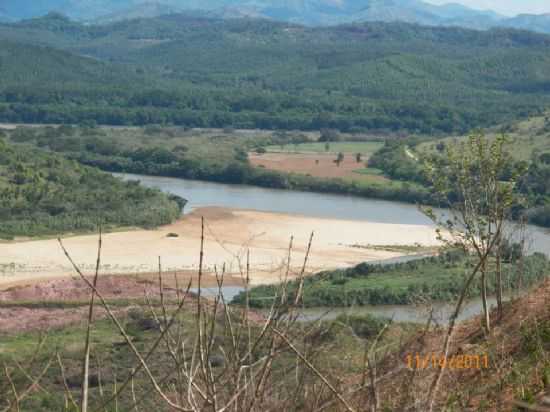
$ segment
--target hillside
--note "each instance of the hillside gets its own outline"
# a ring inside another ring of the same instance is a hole
[[[0,74],[8,74],[0,95],[1,121],[58,122],[94,121],[117,125],[128,124],[171,123],[196,127],[224,127],[229,125],[240,128],[303,129],[337,128],[344,131],[363,130],[406,130],[424,133],[466,131],[474,127],[491,125],[542,111],[550,102],[550,36],[511,30],[482,32],[455,28],[436,28],[397,23],[374,23],[323,28],[310,28],[262,20],[240,19],[226,21],[182,15],[175,15],[103,25],[83,25],[57,15],[51,15],[45,18],[0,26],[0,36],[19,57],[2,59]],[[36,100],[33,76],[46,77],[57,76],[59,56],[69,61],[59,66],[68,78],[82,79],[76,84],[54,82],[42,84],[46,97]],[[101,59],[104,63],[85,60],[43,48],[30,51],[22,42],[60,48],[72,53]],[[73,94],[84,95],[78,107],[56,107],[58,96],[71,100]],[[101,93],[81,93],[102,77]],[[27,73],[38,65],[42,66],[40,73]],[[18,90],[8,96],[7,88]],[[44,54],[54,54],[49,61]]]
[[[408,405],[416,405],[415,410],[424,410],[429,388],[438,366],[442,346],[446,329],[443,325],[404,324],[363,314],[343,314],[332,320],[324,318],[310,322],[287,322],[284,310],[278,307],[271,320],[289,345],[281,344],[268,365],[269,394],[259,397],[251,411],[259,411],[275,406],[281,410],[320,410],[324,404],[334,405],[333,411],[344,411],[330,391],[320,399],[314,389],[323,388],[319,375],[338,385],[339,394],[357,411],[366,410],[364,406],[374,404],[372,391],[366,392],[372,380],[376,381],[375,396],[386,410],[406,410]],[[165,392],[179,394],[187,390],[185,381],[178,386],[164,378],[183,368],[171,358],[172,340],[160,345],[164,324],[174,332],[170,334],[183,342],[182,351],[193,365],[199,362],[192,352],[198,347],[197,296],[178,289],[178,277],[166,276],[159,293],[158,278],[151,276],[100,276],[97,289],[108,303],[113,318],[119,319],[124,338],[98,303],[95,309],[93,329],[92,361],[90,365],[90,402],[94,409],[106,402],[108,408],[113,404],[121,410],[132,410],[138,398],[140,407],[160,411],[171,410],[149,381],[154,379]],[[550,282],[543,282],[524,296],[505,304],[502,319],[498,321],[496,310],[492,314],[494,329],[488,336],[484,336],[478,316],[461,323],[456,329],[448,357],[440,364],[446,365],[434,411],[516,411],[519,406],[531,408],[547,405],[550,394],[550,365],[548,356],[550,349]],[[81,389],[82,357],[89,290],[81,279],[66,279],[33,284],[18,285],[0,293],[0,357],[20,392],[29,386],[26,376],[39,376],[40,390],[28,390],[19,405],[22,411],[49,411],[63,408],[64,392],[77,400]],[[263,363],[248,365],[243,361],[228,363],[236,348],[246,354],[252,340],[254,357],[262,361],[272,346],[262,338],[273,336],[264,315],[249,310],[245,317],[239,308],[201,301],[206,321],[205,336],[211,350],[208,360],[219,380],[231,374],[230,365],[246,365],[236,370],[262,367]],[[151,374],[139,373],[132,377],[134,391],[127,387],[114,402],[111,397],[114,384],[123,388],[130,372],[140,368],[135,352],[144,354]],[[7,395],[0,399],[0,405],[5,406],[13,398],[5,379],[0,381],[0,390]],[[312,374],[301,365],[304,358],[317,369]],[[370,349],[368,362],[377,366],[374,370],[365,368],[366,349]],[[229,381],[216,387],[228,391],[233,388]],[[187,283],[190,276],[179,276],[179,287]],[[37,343],[46,329],[48,338],[41,344]],[[234,315],[233,322],[224,322],[226,313]],[[198,374],[194,386],[203,385],[202,376]],[[59,355],[59,367],[48,360]],[[415,366],[416,356],[428,366]],[[213,276],[204,276],[204,280],[214,284]]]
[[[79,113],[87,110],[90,115],[86,118],[93,122],[94,116],[90,114],[99,106],[115,106],[118,99],[124,98],[136,84],[146,85],[151,83],[148,79],[124,68],[94,58],[79,56],[47,46],[30,45],[0,38],[0,117],[1,121],[31,122],[41,119],[46,123],[79,122]],[[104,110],[105,117],[109,115],[108,111]],[[116,115],[114,107],[111,114]],[[101,121],[96,112],[96,118]],[[109,122],[108,118],[102,120]],[[94,107],[89,106],[93,103]]]
[[[180,5],[171,5],[155,2],[146,2],[120,10],[117,10],[105,15],[100,16],[92,21],[96,24],[103,24],[126,20],[130,20],[140,18],[149,18],[178,13],[182,13],[183,9]]]
[[[4,89],[21,84],[37,87],[44,85],[66,86],[77,85],[81,87],[96,87],[102,84],[116,83],[122,87],[130,85],[132,81],[136,81],[137,77],[128,79],[128,72],[95,59],[82,57],[46,46],[36,46],[14,42],[0,38],[0,87]]]
[[[499,23],[500,26],[505,27],[510,27],[527,30],[535,31],[539,31],[545,33],[550,33],[550,13],[540,15],[526,14],[521,14],[517,16],[503,21]]]
[[[453,338],[435,410],[488,411],[547,410],[542,408],[545,396],[547,402],[550,395],[550,364],[548,356],[550,352],[550,281],[544,281],[523,297],[515,298],[505,305],[502,318],[498,320],[497,310],[493,310],[491,314],[495,327],[490,336],[484,336],[479,316],[459,324]],[[388,377],[385,385],[380,381],[381,399],[403,400],[411,403],[424,398],[438,366],[432,367],[433,356],[438,363],[446,329],[437,326],[433,331],[420,332],[412,339],[404,343],[396,354],[384,360],[383,366],[379,366],[379,374]],[[464,365],[456,367],[449,366],[449,360],[458,356],[486,356],[487,365],[479,368]],[[417,354],[421,360],[428,359],[427,366],[406,368],[408,355],[415,359]],[[403,366],[397,379],[390,371],[394,371],[400,362]],[[397,410],[401,410],[399,403],[395,404]],[[534,408],[538,404],[542,409]]]
[[[65,232],[75,232],[96,231],[100,223],[107,229],[136,226],[150,227],[170,223],[180,215],[180,204],[157,191],[144,188],[134,183],[124,183],[106,173],[68,161],[59,156],[18,145],[7,144],[0,136],[0,218],[2,222],[0,229],[0,238],[10,238],[17,236],[58,235]],[[33,133],[32,130],[19,129],[16,133],[21,140],[26,136]]]

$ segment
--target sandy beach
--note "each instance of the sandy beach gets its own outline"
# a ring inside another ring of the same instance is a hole
[[[311,273],[324,269],[348,267],[367,261],[395,258],[405,254],[400,251],[375,250],[365,245],[409,245],[436,246],[435,232],[432,226],[391,224],[347,220],[315,218],[284,214],[222,208],[208,207],[195,210],[173,224],[154,230],[136,230],[104,234],[103,241],[101,274],[128,274],[157,272],[159,256],[164,271],[197,271],[199,263],[201,218],[205,218],[205,247],[204,270],[211,273],[225,264],[226,272],[238,276],[245,273],[247,250],[250,250],[250,277],[253,284],[277,282],[282,277],[287,260],[290,238],[294,236],[291,266],[295,274],[302,267],[310,233],[315,232],[307,272]],[[42,280],[71,276],[75,274],[55,239],[2,243],[0,247],[0,287],[24,281]],[[64,244],[74,260],[85,273],[93,273],[97,252],[97,234],[64,238]],[[175,233],[179,237],[168,237]]]

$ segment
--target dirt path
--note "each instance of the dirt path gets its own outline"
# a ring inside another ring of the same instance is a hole
[[[389,251],[352,247],[352,245],[411,245],[417,243],[427,246],[437,245],[433,228],[429,226],[387,224],[346,220],[314,218],[282,214],[220,208],[200,208],[173,224],[154,230],[142,230],[104,234],[101,273],[109,274],[156,273],[158,266],[158,259],[160,255],[164,271],[197,271],[199,261],[201,217],[205,217],[205,254],[204,263],[206,271],[213,272],[225,264],[227,273],[239,275],[244,269],[246,258],[246,249],[250,249],[252,283],[258,284],[279,281],[285,263],[290,238],[294,235],[294,248],[292,256],[292,266],[297,270],[302,266],[310,232],[315,232],[312,250],[308,267],[309,272],[338,267],[347,267],[366,261],[394,258],[404,254],[397,251]],[[56,240],[52,239],[0,244],[0,286],[22,281],[75,276],[73,271]],[[64,242],[73,259],[87,273],[93,273],[97,251],[97,235],[68,237]],[[168,237],[169,233],[176,233],[178,237]]]

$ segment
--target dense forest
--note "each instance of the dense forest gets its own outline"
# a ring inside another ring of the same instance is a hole
[[[18,236],[56,235],[63,232],[75,232],[94,231],[101,225],[106,230],[116,227],[131,226],[151,227],[169,223],[178,217],[185,203],[183,199],[168,196],[156,190],[144,188],[136,182],[124,182],[108,174],[63,158],[58,155],[47,153],[20,145],[8,144],[0,136],[0,238],[10,238]]]
[[[56,14],[39,19],[0,25],[0,122],[91,123],[119,125],[174,124],[196,127],[220,127],[317,130],[331,128],[347,131],[376,130],[404,130],[426,133],[464,132],[474,127],[489,125],[539,112],[550,103],[550,36],[504,29],[481,32],[457,28],[425,27],[400,23],[367,23],[325,28],[306,28],[295,25],[250,19],[220,20],[177,15],[127,21],[105,25],[82,25]],[[63,49],[65,53],[44,46]]]

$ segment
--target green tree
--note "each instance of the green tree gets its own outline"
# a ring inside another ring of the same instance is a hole
[[[334,142],[339,140],[340,136],[338,130],[334,129],[321,129],[320,132],[320,137],[318,141],[321,142]]]
[[[339,165],[343,162],[344,158],[344,154],[341,152],[339,152],[335,161],[336,165],[339,167],[341,166]]]
[[[490,332],[490,321],[487,300],[487,261],[501,246],[504,237],[503,226],[506,219],[510,217],[512,206],[520,204],[522,200],[517,188],[517,181],[521,171],[515,170],[505,182],[501,177],[509,171],[511,160],[506,150],[507,139],[501,136],[491,141],[480,132],[471,134],[466,142],[447,147],[446,155],[434,163],[428,164],[428,175],[436,194],[443,200],[450,201],[451,215],[442,220],[431,212],[427,214],[439,224],[438,235],[441,240],[461,247],[466,251],[473,251],[481,263],[480,268],[481,296],[483,304],[485,329]],[[499,292],[499,302],[501,302],[501,297]]]
[[[470,135],[467,141],[454,146],[447,147],[446,156],[438,158],[427,164],[427,173],[437,195],[444,201],[450,203],[450,216],[440,217],[430,209],[426,209],[426,214],[438,224],[437,237],[448,245],[459,246],[466,252],[472,252],[477,260],[463,287],[454,312],[450,320],[443,349],[444,356],[448,355],[451,341],[457,318],[460,313],[462,305],[475,278],[480,274],[480,285],[485,327],[488,334],[491,328],[487,298],[487,278],[488,262],[492,254],[500,258],[499,250],[503,241],[503,226],[513,206],[522,201],[517,189],[517,178],[521,173],[520,169],[513,173],[507,181],[500,180],[505,171],[509,169],[510,158],[506,150],[506,138],[502,136],[490,141],[479,131]],[[433,410],[435,396],[442,378],[443,370],[439,370],[431,384],[428,397],[429,411]],[[499,304],[501,309],[502,282],[501,274],[497,273]]]

